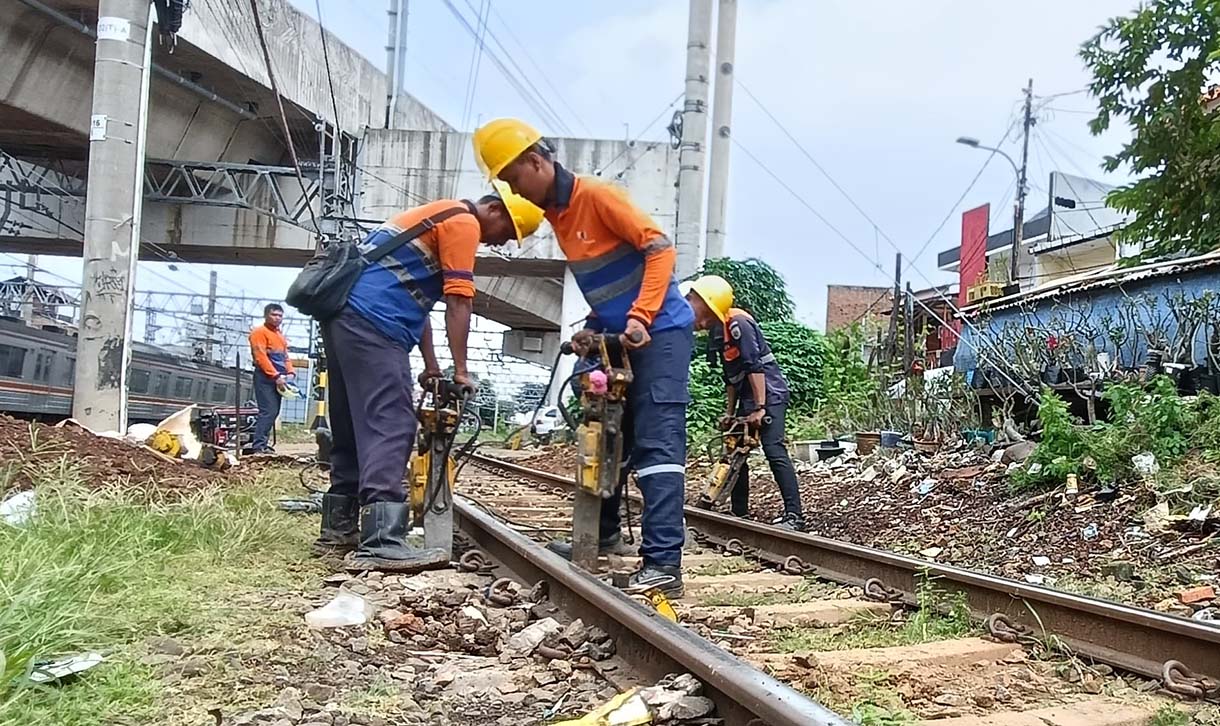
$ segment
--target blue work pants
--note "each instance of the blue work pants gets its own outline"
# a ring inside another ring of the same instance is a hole
[[[275,383],[275,379],[268,378],[262,371],[255,369],[253,379],[253,384],[255,399],[258,409],[258,414],[255,425],[252,446],[252,451],[257,453],[268,450],[270,436],[280,412],[282,398]]]

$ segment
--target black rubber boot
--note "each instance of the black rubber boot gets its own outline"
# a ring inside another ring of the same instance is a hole
[[[346,558],[345,567],[350,571],[364,571],[373,570],[400,573],[408,573],[446,567],[449,563],[449,559],[442,549],[417,549],[407,544],[406,535],[408,530],[409,504],[402,502],[379,502],[365,506],[361,510],[360,540],[358,549]]]
[[[684,593],[681,568],[677,566],[671,566],[646,564],[630,576],[628,583],[624,590],[629,593],[640,593],[659,588],[669,598],[681,598]]]
[[[638,547],[625,544],[620,533],[608,539],[599,542],[598,556],[618,556],[629,557],[638,555]],[[571,542],[551,541],[545,546],[551,551],[570,561],[572,557],[572,546]]]
[[[310,547],[313,554],[320,557],[335,555],[342,556],[356,549],[359,543],[358,531],[359,515],[359,504],[355,497],[327,493],[322,496],[321,528],[320,535]]]

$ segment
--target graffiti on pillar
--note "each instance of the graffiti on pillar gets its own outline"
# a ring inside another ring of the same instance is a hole
[[[124,339],[120,337],[107,337],[102,343],[98,359],[97,389],[118,389],[122,383],[122,375],[124,367]]]
[[[122,303],[122,296],[126,295],[127,289],[127,276],[122,272],[112,269],[102,269],[94,272],[92,278],[93,292],[110,304]]]

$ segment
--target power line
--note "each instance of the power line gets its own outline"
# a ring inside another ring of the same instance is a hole
[[[308,198],[308,193],[297,154],[295,142],[291,139],[291,133],[277,81],[275,77],[270,54],[266,41],[258,7],[258,0],[250,0],[257,37],[261,48],[272,92],[275,96],[279,111],[280,118],[288,145],[290,154],[302,194]],[[318,235],[322,234],[321,229],[313,209],[312,205],[306,205],[312,222]]]
[[[885,271],[879,262],[870,258],[854,241],[849,238],[788,184],[773,171],[735,137],[732,137],[733,144],[739,149],[796,200],[854,250],[877,269]],[[954,313],[958,315],[966,326],[978,333],[979,341],[982,345],[985,339],[976,326],[962,314],[961,310],[920,272],[925,280]],[[996,365],[997,370],[1016,388],[1029,396],[1033,395],[1027,388]],[[953,330],[951,326],[940,320],[936,313],[921,300],[914,298],[913,302],[935,317],[946,328]],[[964,342],[982,357],[985,353],[972,343],[966,342],[955,329],[954,332],[960,341]],[[998,354],[997,358],[1004,361],[1004,356]]]
[[[567,102],[563,95],[551,81],[547,73],[536,60],[526,44],[522,43],[509,25],[493,6],[492,13],[508,33],[510,38],[517,44],[525,57],[537,72],[559,101],[567,110],[581,127],[587,135],[592,135],[591,131],[579,114]]]

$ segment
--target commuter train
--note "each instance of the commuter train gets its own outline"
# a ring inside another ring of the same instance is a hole
[[[58,330],[31,327],[12,317],[0,315],[0,412],[24,418],[57,420],[71,416],[76,342],[75,336]],[[145,422],[156,423],[172,413],[192,404],[210,408],[228,407],[230,414],[235,401],[245,402],[252,396],[252,376],[247,370],[241,373],[241,392],[235,390],[238,381],[235,369],[198,361],[168,353],[152,345],[136,342],[133,346],[129,383],[129,423]]]

